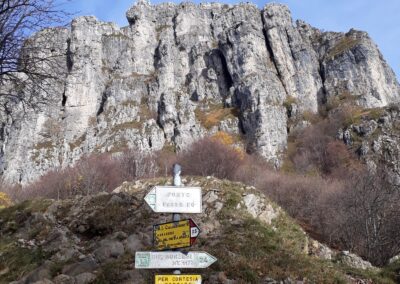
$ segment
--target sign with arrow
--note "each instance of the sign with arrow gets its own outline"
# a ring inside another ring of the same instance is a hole
[[[200,275],[191,275],[184,274],[180,275],[156,275],[155,278],[155,284],[201,284],[202,279]]]
[[[202,196],[200,187],[171,186],[154,186],[151,190],[145,197],[146,203],[151,207],[154,212],[165,213],[202,213]]]
[[[153,227],[153,235],[154,245],[157,250],[162,250],[184,248],[189,247],[193,245],[201,230],[197,226],[192,219],[188,219],[179,221],[155,225]]]
[[[163,251],[159,252],[135,252],[135,269],[177,269],[194,268],[192,269],[201,268],[206,268],[218,260],[215,257],[205,252],[191,252],[185,253],[178,251]]]

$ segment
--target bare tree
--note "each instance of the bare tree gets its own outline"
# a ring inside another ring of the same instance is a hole
[[[61,7],[56,4],[55,0],[0,0],[0,106],[8,113],[11,104],[18,104],[24,107],[37,107],[48,102],[53,88],[60,79],[60,71],[67,68],[66,56],[67,48],[56,46],[57,37],[65,35],[65,45],[67,45],[67,30],[60,33],[56,29],[41,31],[48,27],[62,24],[66,21],[69,15],[62,11]]]
[[[183,174],[188,175],[211,176],[224,179],[232,179],[235,177],[235,173],[237,169],[242,162],[241,154],[232,147],[228,146],[213,138],[204,138],[194,143],[184,151],[181,152],[178,156],[177,162],[182,165],[183,170],[184,168]]]
[[[149,153],[142,153],[136,150],[126,150],[123,154],[119,159],[121,175],[124,180],[130,181],[139,179],[144,178],[154,178],[158,174],[160,170],[154,155]]]
[[[400,191],[398,187],[390,182],[390,178],[385,171],[380,168],[375,174],[368,172],[353,175],[351,180],[348,181],[347,188],[333,199],[332,203],[337,204],[336,209],[337,218],[336,222],[331,222],[338,228],[337,233],[336,240],[340,240],[341,244],[346,248],[354,251],[363,256],[377,265],[384,265],[389,258],[400,253],[400,239],[399,235],[400,221],[400,209],[398,205],[400,201]]]

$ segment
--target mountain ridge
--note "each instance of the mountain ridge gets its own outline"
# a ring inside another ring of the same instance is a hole
[[[294,25],[288,7],[280,4],[267,4],[262,10],[251,4],[176,4],[166,3],[153,5],[141,0],[126,12],[130,25],[119,29],[115,24],[99,22],[95,17],[85,16],[72,20],[71,29],[55,29],[45,30],[32,37],[32,42],[40,42],[41,34],[52,33],[52,41],[46,42],[42,52],[49,54],[54,50],[64,55],[54,60],[60,60],[62,68],[53,71],[63,82],[54,85],[51,94],[52,103],[37,112],[32,111],[23,116],[18,105],[9,113],[2,113],[2,166],[4,179],[9,182],[27,184],[53,168],[69,166],[86,154],[100,152],[117,153],[128,147],[142,152],[155,151],[168,147],[180,150],[202,137],[224,131],[237,138],[238,144],[247,151],[259,154],[280,168],[287,145],[289,120],[294,120],[301,129],[306,113],[316,113],[331,101],[343,97],[348,97],[364,108],[384,107],[399,101],[400,88],[394,74],[367,33],[351,30],[347,33],[322,32],[301,21]]]

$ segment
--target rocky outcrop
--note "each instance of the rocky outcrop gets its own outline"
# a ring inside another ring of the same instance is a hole
[[[268,4],[263,11],[263,17],[266,39],[270,47],[275,65],[287,94],[292,97],[297,99],[299,105],[303,111],[310,111],[314,113],[318,111],[318,101],[323,95],[323,81],[319,73],[319,65],[318,56],[308,40],[303,40],[302,36],[298,28],[293,25],[292,19],[288,7],[278,4]]]
[[[353,98],[357,104],[365,108],[382,107],[399,102],[399,84],[393,71],[387,64],[375,43],[371,39],[366,32],[359,31],[352,29],[348,33],[326,32],[322,32],[301,21],[297,21],[297,26],[304,40],[311,42],[312,45],[317,54],[320,65],[319,72],[323,83],[325,95],[325,100],[333,99],[338,96],[343,97],[349,96]]]
[[[196,5],[192,3],[151,5],[145,1],[139,1],[126,13],[130,26],[119,28],[115,24],[101,22],[93,17],[80,17],[72,21],[70,29],[45,30],[33,37],[31,41],[40,43],[42,34],[52,38],[46,44],[51,52],[58,52],[61,67],[53,72],[64,82],[55,86],[51,94],[52,103],[39,111],[28,111],[23,117],[17,105],[10,113],[1,114],[1,156],[3,175],[7,181],[25,184],[51,169],[70,165],[87,153],[100,152],[116,153],[128,148],[135,148],[142,152],[160,150],[165,147],[183,149],[195,140],[218,131],[224,131],[243,139],[242,143],[248,152],[256,152],[279,167],[287,144],[287,110],[285,106],[289,101],[299,116],[304,112],[316,113],[319,107],[333,97],[352,96],[359,105],[366,107],[384,106],[399,99],[399,86],[394,75],[367,34],[353,30],[346,34],[320,31],[299,20],[294,26],[288,7],[277,4],[268,4],[261,10],[251,4],[226,5],[217,3]]]
[[[360,158],[364,161],[368,168],[372,172],[376,172],[380,171],[378,175],[388,177],[391,183],[397,186],[400,185],[400,135],[400,108],[398,104],[385,108],[379,108],[366,111],[351,124],[339,130],[338,138],[351,145]]]
[[[244,206],[246,209],[248,213],[250,213],[253,218],[257,218],[265,223],[270,225],[274,219],[278,217],[279,213],[278,211],[273,208],[271,204],[265,204],[264,200],[258,196],[254,194],[249,194],[245,196],[244,196],[243,200]],[[239,203],[237,207],[239,210],[242,206],[243,205]]]
[[[369,269],[374,268],[370,262],[364,260],[360,257],[347,251],[342,251],[338,256],[338,261],[351,267],[357,268],[365,270],[365,269]]]

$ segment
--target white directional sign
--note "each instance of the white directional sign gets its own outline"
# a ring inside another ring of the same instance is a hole
[[[202,213],[202,196],[200,187],[169,186],[156,186],[151,189],[151,191],[145,196],[145,200],[150,207],[156,212],[163,213]]]
[[[213,264],[217,259],[211,255],[205,252],[192,252],[184,253],[177,251],[162,251],[158,252],[136,252],[135,257],[135,269],[171,269],[178,268],[182,269],[187,268],[206,268]]]

